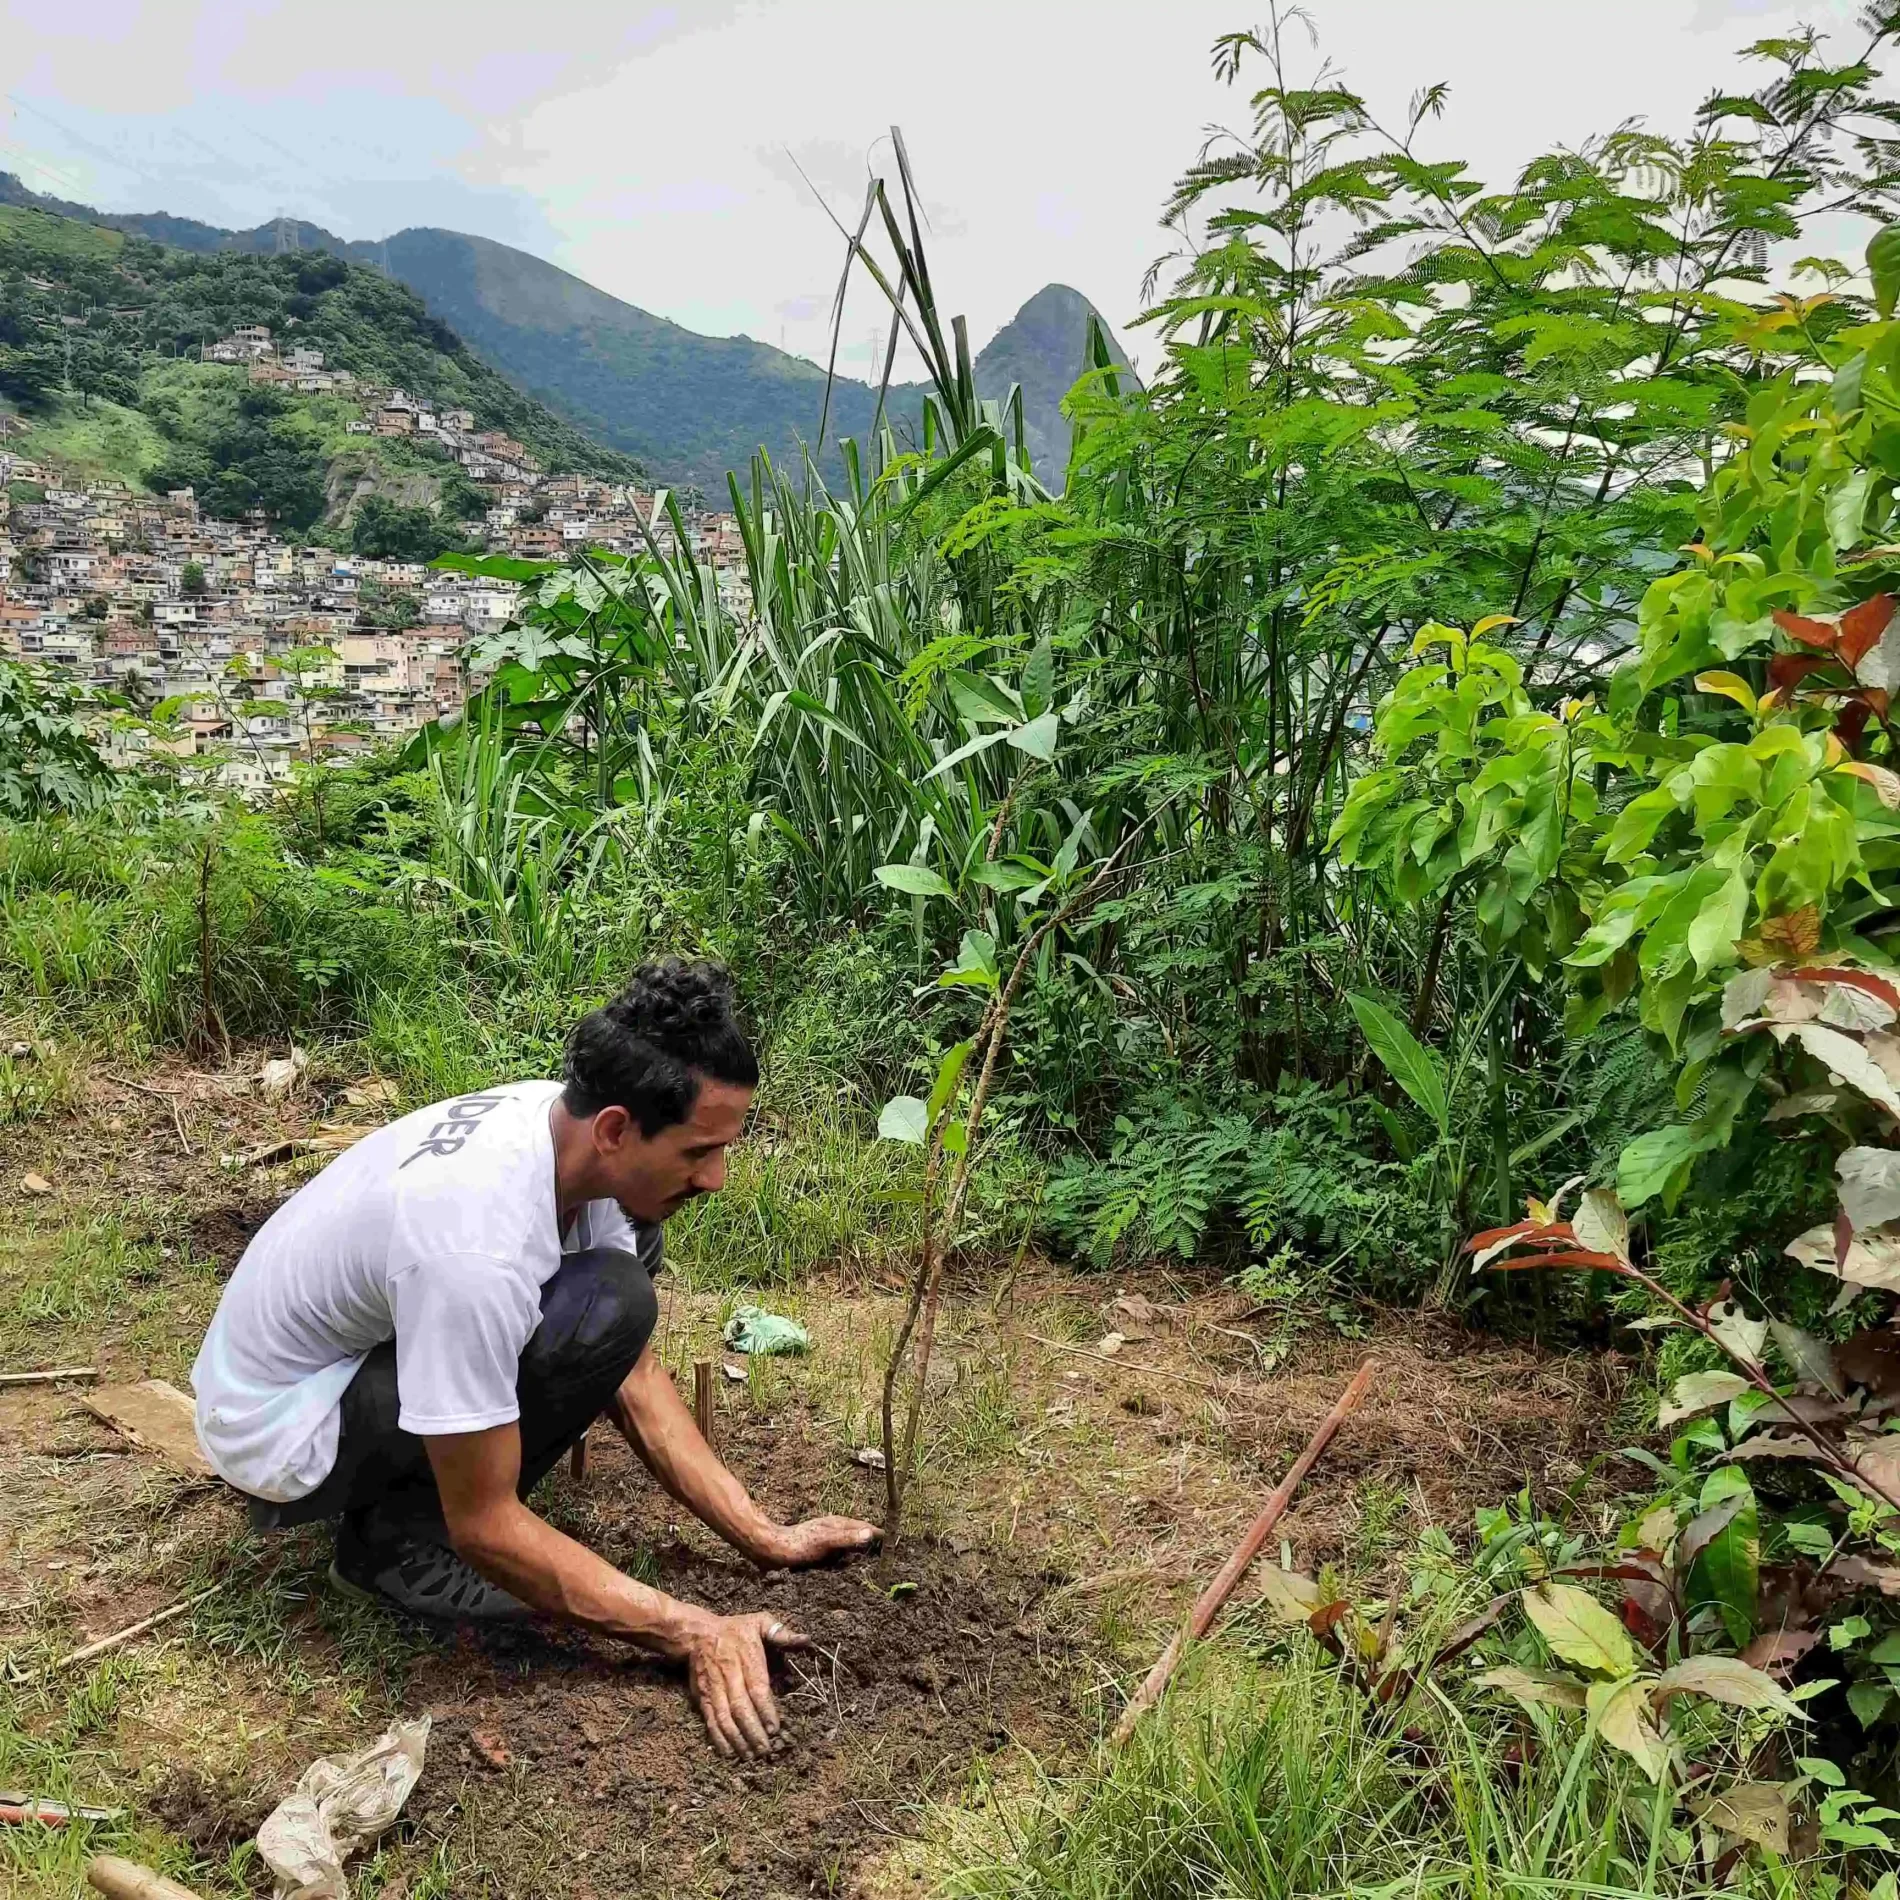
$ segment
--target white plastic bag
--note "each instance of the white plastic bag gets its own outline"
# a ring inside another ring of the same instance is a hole
[[[319,1758],[304,1771],[294,1791],[277,1806],[258,1831],[257,1848],[275,1876],[279,1900],[349,1900],[349,1886],[341,1863],[395,1820],[422,1772],[430,1719],[426,1714],[412,1721],[399,1721],[369,1746],[352,1754]]]

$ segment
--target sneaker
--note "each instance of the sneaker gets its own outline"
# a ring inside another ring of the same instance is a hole
[[[328,1579],[342,1593],[362,1600],[388,1602],[410,1614],[432,1620],[449,1622],[520,1623],[533,1617],[531,1607],[485,1579],[452,1551],[441,1544],[414,1539],[378,1546],[366,1542],[345,1520],[339,1529]]]

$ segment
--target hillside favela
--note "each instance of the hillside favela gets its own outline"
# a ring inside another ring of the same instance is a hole
[[[595,291],[538,259],[450,232],[409,232],[382,244],[351,244],[297,219],[232,233],[166,215],[110,214],[38,192],[0,171],[0,650],[80,693],[81,717],[119,767],[147,764],[259,798],[289,785],[294,765],[336,765],[458,713],[495,670],[495,637],[514,622],[522,577],[571,559],[678,555],[706,573],[725,611],[742,621],[752,605],[742,538],[726,500],[718,445],[752,440],[796,472],[823,420],[840,433],[880,422],[909,445],[917,435],[920,390],[900,384],[879,391],[763,345],[703,338]],[[1076,292],[1052,284],[1030,299],[974,361],[984,391],[1018,393],[1026,439],[1050,462],[1066,427],[1058,407],[1081,363],[1092,309]],[[523,331],[506,309],[462,305],[443,252],[503,257],[520,302],[577,301],[593,333]],[[496,360],[569,410],[565,419],[513,385],[436,315],[431,302],[492,340]],[[528,566],[459,572],[443,555],[509,557]]]
[[[0,1],[0,1900],[1900,1900],[1900,0],[1058,0]]]
[[[191,762],[222,785],[257,794],[288,782],[294,761],[329,762],[402,737],[459,708],[484,679],[483,636],[499,633],[515,616],[517,584],[430,569],[443,537],[430,507],[387,504],[367,482],[340,516],[332,542],[299,541],[262,507],[226,519],[204,507],[191,484],[159,491],[34,457],[34,431],[16,415],[0,415],[0,653],[44,666],[52,676],[99,691],[93,722],[116,762],[154,751]],[[435,462],[477,504],[455,538],[467,548],[546,562],[593,550],[623,557],[675,547],[678,531],[737,612],[749,604],[734,517],[674,501],[639,483],[547,469],[527,446],[463,408],[443,408],[327,364],[325,353],[252,323],[200,346],[201,385],[228,385],[240,407],[257,392],[322,396],[347,436],[404,444],[425,486]],[[112,719],[110,707],[146,713],[160,702],[175,702],[169,722]],[[0,257],[8,212],[0,207]],[[62,313],[62,328],[88,324]]]

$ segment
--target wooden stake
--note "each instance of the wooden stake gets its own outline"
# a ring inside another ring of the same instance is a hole
[[[0,1373],[0,1387],[20,1386],[71,1381],[94,1381],[100,1376],[97,1367],[85,1366],[33,1371]]]
[[[695,1418],[702,1435],[710,1446],[714,1437],[713,1412],[713,1366],[711,1361],[698,1361],[694,1367],[695,1405]]]
[[[585,1431],[570,1450],[570,1475],[577,1484],[585,1482],[587,1470],[587,1436]]]
[[[115,1856],[97,1856],[88,1863],[85,1875],[89,1885],[110,1900],[201,1900],[196,1893],[137,1863]]]
[[[1283,1481],[1274,1492],[1213,1581],[1204,1589],[1181,1629],[1177,1631],[1119,1720],[1112,1739],[1117,1747],[1126,1741],[1144,1712],[1159,1701],[1188,1645],[1206,1634],[1290,1502],[1295,1491],[1323,1453],[1338,1429],[1362,1400],[1376,1370],[1375,1360],[1366,1359]]]

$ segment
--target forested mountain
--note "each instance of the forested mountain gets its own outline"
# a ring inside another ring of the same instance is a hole
[[[665,476],[715,487],[762,443],[783,461],[815,437],[824,404],[825,372],[801,358],[745,337],[709,338],[620,300],[528,253],[478,237],[443,230],[415,229],[396,234],[373,251],[486,358],[562,415]],[[1067,460],[1068,430],[1058,407],[1081,370],[1090,304],[1078,292],[1054,284],[1039,292],[974,360],[980,393],[1000,399],[1014,381],[1023,384],[1026,434],[1038,472],[1058,486]],[[864,436],[876,414],[876,390],[864,381],[840,377],[832,384],[829,436]],[[909,430],[920,410],[921,386],[898,386],[887,397],[886,414]]]
[[[657,478],[715,489],[762,444],[784,461],[815,437],[823,405],[825,374],[806,360],[745,337],[706,337],[612,296],[531,254],[484,238],[433,228],[409,229],[374,243],[347,242],[313,224],[284,218],[248,231],[230,231],[168,214],[112,214],[30,193],[10,174],[0,173],[0,201],[32,206],[207,256],[330,253],[387,273],[418,293],[430,314],[448,324],[491,365],[580,430],[639,460]],[[1059,484],[1069,439],[1059,406],[1080,370],[1090,303],[1068,286],[1049,285],[1032,297],[974,360],[979,391],[1000,399],[1014,382],[1023,388],[1026,435],[1039,475]],[[840,377],[832,389],[830,435],[863,435],[875,415],[875,390],[863,381]],[[916,417],[922,390],[902,386],[891,393],[886,412],[903,428]]]
[[[193,254],[110,228],[33,208],[0,205],[0,397],[32,423],[25,446],[70,464],[158,486],[193,485],[212,512],[235,516],[258,506],[289,527],[308,529],[367,486],[449,505],[451,513],[479,514],[479,499],[447,457],[421,443],[370,441],[347,433],[358,409],[346,400],[250,386],[241,370],[198,363],[199,346],[244,325],[267,324],[277,338],[321,350],[329,368],[348,370],[360,382],[472,411],[480,428],[502,430],[525,444],[549,467],[629,477],[633,461],[601,446],[510,384],[399,283],[336,255]]]

